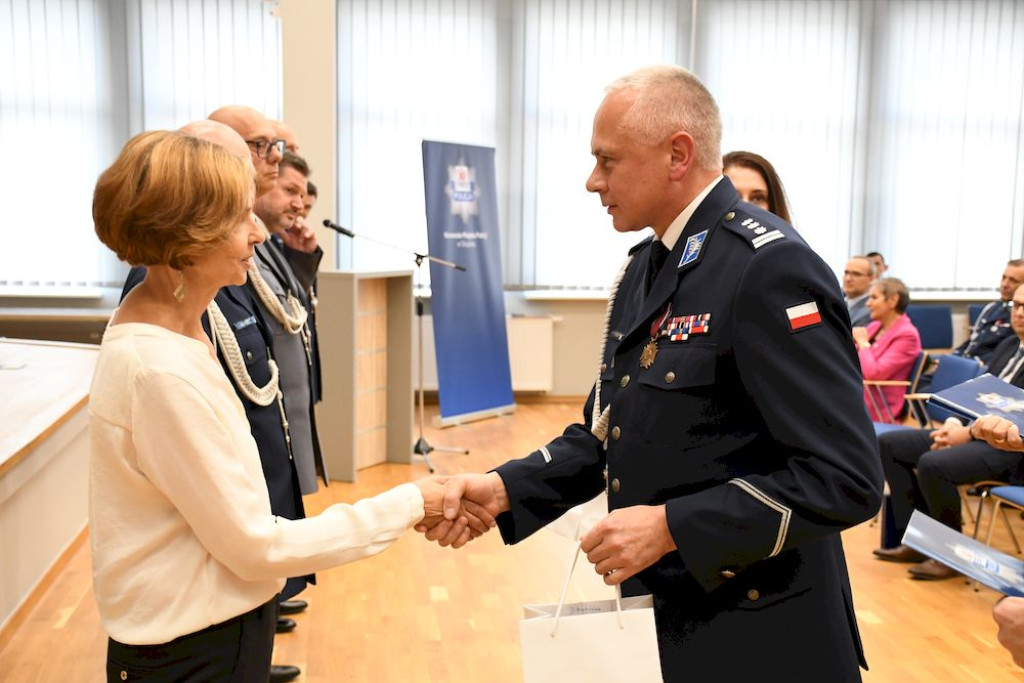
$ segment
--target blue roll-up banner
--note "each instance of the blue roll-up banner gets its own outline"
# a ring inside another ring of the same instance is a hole
[[[422,141],[428,245],[431,256],[465,267],[463,272],[430,261],[432,316],[439,390],[440,424],[447,425],[514,411],[504,303],[494,159],[495,149],[470,145]]]

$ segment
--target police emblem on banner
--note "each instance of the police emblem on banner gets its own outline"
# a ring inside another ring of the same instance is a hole
[[[470,217],[478,214],[478,205],[479,189],[476,183],[475,174],[475,169],[465,164],[461,158],[456,166],[448,166],[449,179],[444,191],[450,200],[450,215],[459,215],[464,223],[469,223]]]

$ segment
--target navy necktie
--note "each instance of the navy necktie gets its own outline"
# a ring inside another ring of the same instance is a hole
[[[649,293],[656,276],[667,259],[670,250],[659,239],[652,242],[649,254],[649,261],[645,281],[645,293]]]

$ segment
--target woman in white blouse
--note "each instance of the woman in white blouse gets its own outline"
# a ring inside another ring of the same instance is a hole
[[[448,523],[442,517],[443,478],[426,478],[349,505],[334,505],[315,517],[292,521],[272,516],[258,453],[243,410],[202,327],[201,317],[221,286],[245,284],[254,246],[264,238],[253,219],[254,180],[250,166],[217,145],[176,132],[158,131],[135,136],[97,183],[92,211],[98,237],[124,261],[148,266],[148,276],[115,311],[102,342],[90,396],[91,482],[90,522],[95,594],[108,640],[107,680],[267,681],[274,629],[273,603],[287,576],[304,575],[375,554],[387,548],[412,525],[449,524],[446,539],[457,547],[471,539],[468,514]],[[484,527],[494,520],[482,514]]]

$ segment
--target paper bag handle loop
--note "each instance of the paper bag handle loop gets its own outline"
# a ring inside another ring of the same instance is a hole
[[[561,613],[566,600],[567,592],[581,549],[581,543],[578,542],[573,552],[573,559],[567,575],[563,585],[562,591],[554,617],[554,622],[550,637],[555,637]],[[621,584],[615,586],[615,600],[618,623],[620,629],[624,629],[621,613]]]

